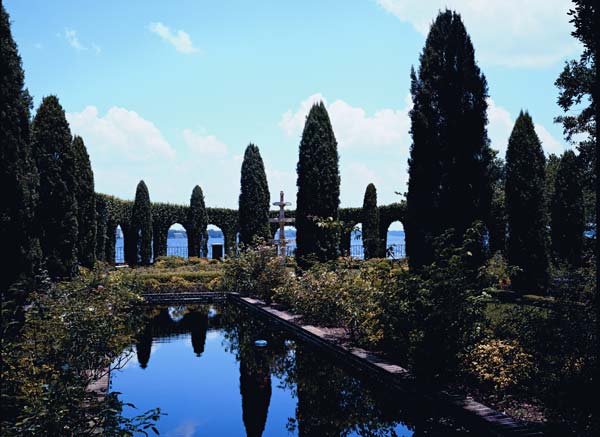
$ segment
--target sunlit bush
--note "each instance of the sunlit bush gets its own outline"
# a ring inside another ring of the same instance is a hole
[[[258,246],[254,248],[242,251],[239,257],[235,258],[227,258],[222,264],[223,276],[221,284],[221,289],[227,292],[235,292],[245,295],[256,296],[270,303],[275,289],[285,283],[290,273],[282,263],[280,258],[276,256],[275,249],[271,246]]]
[[[467,357],[467,364],[470,374],[475,377],[478,382],[495,390],[505,393],[511,391],[520,386],[529,382],[536,370],[533,357],[515,340],[506,340],[490,339],[478,343]]]

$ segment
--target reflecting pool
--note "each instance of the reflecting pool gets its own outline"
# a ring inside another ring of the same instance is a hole
[[[185,307],[155,307],[148,310],[145,327],[138,336],[131,359],[124,368],[112,373],[111,390],[121,393],[120,398],[135,405],[138,409],[125,411],[132,416],[158,406],[165,414],[156,425],[163,436],[172,436],[369,436],[465,435],[446,419],[436,417],[409,398],[369,380],[336,361],[326,353],[304,343],[233,306],[189,306]],[[266,340],[266,347],[257,346],[256,340]]]

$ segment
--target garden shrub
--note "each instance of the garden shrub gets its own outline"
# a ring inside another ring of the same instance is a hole
[[[482,386],[490,388],[502,394],[511,392],[525,384],[529,383],[536,370],[533,357],[515,340],[488,339],[477,344],[467,357],[467,366],[470,372]]]
[[[270,303],[276,288],[284,284],[289,274],[285,265],[281,263],[281,259],[276,254],[275,249],[271,246],[259,246],[242,251],[239,257],[235,258],[227,258],[222,264],[223,277],[221,285],[221,289],[227,292],[235,292],[245,295],[256,296],[268,303]]]
[[[154,263],[154,267],[159,269],[168,268],[174,268],[181,267],[187,265],[190,260],[186,261],[186,259],[182,257],[176,256],[160,256],[162,257],[157,257]]]
[[[44,435],[136,435],[154,424],[160,416],[160,410],[151,410],[132,419],[121,414],[124,404],[118,397],[118,393],[109,393],[101,397],[86,388],[103,375],[109,366],[112,371],[126,364],[127,353],[132,351],[132,343],[140,322],[133,310],[142,298],[129,285],[129,277],[117,272],[109,274],[104,271],[85,271],[73,282],[53,284],[46,278],[40,277],[34,291],[29,295],[30,301],[18,338],[4,336],[11,323],[5,318],[6,302],[2,301],[2,365],[0,369],[2,384],[2,407],[1,424],[3,436]]]

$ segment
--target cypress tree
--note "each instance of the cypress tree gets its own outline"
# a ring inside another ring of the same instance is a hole
[[[452,227],[459,238],[477,220],[488,222],[492,191],[491,181],[492,153],[487,135],[487,82],[476,63],[473,46],[459,15],[454,12],[447,10],[439,13],[430,30],[422,53],[418,72],[411,71],[411,92],[414,105],[410,113],[412,142],[409,161],[409,178],[407,198],[406,245],[410,266],[416,269],[433,261],[433,239]]]
[[[130,234],[133,239],[132,244],[136,251],[136,257],[133,264],[149,265],[152,257],[152,241],[153,235],[152,216],[152,212],[148,188],[142,179],[137,185],[135,198],[132,210],[132,216],[131,221],[132,225],[132,229]]]
[[[380,250],[381,242],[379,238],[379,211],[377,205],[377,194],[375,185],[371,183],[366,188],[364,197],[362,213],[362,237],[364,252],[364,258],[367,259],[378,257],[380,254]]]
[[[297,166],[297,188],[296,233],[297,244],[296,255],[300,268],[307,268],[313,260],[324,261],[335,259],[339,254],[339,230],[335,225],[338,220],[339,197],[340,191],[339,159],[337,151],[337,144],[328,114],[323,103],[319,102],[313,105],[307,117],[305,124],[299,149],[299,160]],[[323,221],[332,221],[332,226],[323,226]]]
[[[208,236],[207,231],[208,221],[208,217],[205,206],[203,192],[200,186],[196,185],[193,190],[191,195],[188,221],[190,225],[189,227],[188,242],[188,255],[197,257],[202,256],[207,256],[207,246]]]
[[[266,176],[263,161],[258,147],[251,143],[246,148],[241,169],[241,183],[239,201],[239,212],[240,242],[245,245],[250,245],[255,238],[270,239],[269,213],[270,195]]]
[[[521,111],[510,136],[506,156],[506,183],[505,188],[508,229],[507,254],[509,264],[521,268],[512,276],[513,287],[518,291],[534,293],[542,293],[546,288],[548,281],[547,226],[544,192],[545,180],[545,157],[531,117],[527,112]]]
[[[108,225],[108,207],[106,198],[101,195],[96,197],[96,259],[100,261],[106,261],[106,245]]]
[[[97,231],[96,212],[96,198],[94,186],[94,177],[88,153],[83,140],[80,136],[75,136],[73,142],[73,147],[75,155],[76,168],[77,192],[78,220],[79,237],[78,246],[78,260],[81,265],[88,268],[93,268],[96,260],[96,235]]]
[[[34,119],[32,127],[32,148],[39,174],[40,186],[40,196],[37,221],[40,228],[40,239],[42,251],[46,261],[46,267],[51,277],[60,278],[71,278],[77,271],[78,215],[77,200],[77,186],[75,176],[75,155],[69,126],[65,117],[65,113],[56,96],[48,96],[43,99]]]
[[[24,75],[20,56],[11,32],[9,17],[3,6],[0,2],[0,188],[0,239],[3,245],[0,257],[3,272],[0,276],[0,290],[5,291],[7,287],[21,276],[31,276],[37,268],[41,259],[41,252],[35,228],[35,210],[38,200],[39,181],[30,146],[30,110],[32,103],[30,95],[24,87]]]
[[[553,252],[557,260],[566,262],[573,267],[580,267],[582,258],[584,231],[585,230],[582,173],[577,157],[573,151],[566,151],[561,158],[555,178],[554,185],[554,191],[551,203],[551,232]]]

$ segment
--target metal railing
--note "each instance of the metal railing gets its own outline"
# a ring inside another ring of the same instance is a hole
[[[392,259],[401,259],[405,257],[405,244],[391,244],[386,249],[386,257]],[[350,245],[350,257],[357,259],[364,259],[364,245]]]
[[[122,247],[115,247],[115,263],[120,264],[121,264],[125,262],[124,255],[124,247],[120,246]]]
[[[188,247],[184,246],[180,246],[170,247],[168,245],[167,250],[167,256],[180,256],[178,257],[188,258]]]
[[[401,259],[405,257],[405,244],[392,244],[386,248],[386,257],[392,259]],[[188,258],[188,248],[184,246],[171,246],[167,248],[167,256],[179,256],[184,258]],[[361,245],[350,245],[350,257],[358,259],[364,259],[364,247]],[[124,247],[115,247],[115,262],[118,264],[125,262],[124,255]],[[286,256],[294,256],[296,248],[296,245],[288,245],[286,248]],[[208,250],[207,257],[212,259],[212,245],[208,245]]]

